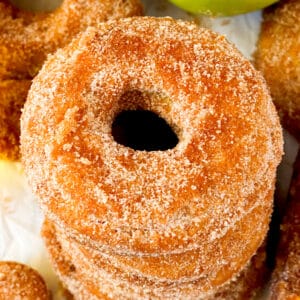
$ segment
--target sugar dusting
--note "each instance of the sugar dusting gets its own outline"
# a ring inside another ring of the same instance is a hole
[[[97,29],[91,28],[68,47],[51,56],[34,82],[22,117],[22,146],[23,160],[32,188],[39,198],[48,218],[54,222],[83,244],[125,255],[146,255],[150,256],[180,254],[190,250],[200,249],[203,265],[210,266],[216,262],[210,260],[214,245],[248,214],[257,207],[264,207],[258,214],[254,227],[260,229],[260,236],[252,233],[237,239],[232,237],[232,243],[245,251],[245,261],[249,260],[263,240],[270,217],[276,167],[280,160],[282,152],[282,137],[278,118],[262,78],[234,47],[226,42],[225,38],[189,23],[168,18],[157,19],[147,17],[127,19],[99,25]],[[118,112],[128,109],[148,109],[163,117],[174,129],[179,138],[179,143],[175,148],[164,151],[137,151],[115,143],[111,133],[111,125]],[[231,250],[225,247],[220,254],[225,264],[230,262]],[[213,283],[208,275],[206,279],[211,286],[217,286],[227,280],[220,275],[220,282]],[[139,97],[133,99],[123,96],[132,91],[139,91]],[[235,273],[243,267],[245,263],[237,264]],[[250,246],[244,243],[249,239],[253,240]]]

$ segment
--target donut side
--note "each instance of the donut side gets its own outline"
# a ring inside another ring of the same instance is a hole
[[[91,299],[133,299],[149,299],[186,299],[252,299],[264,284],[268,273],[265,263],[265,250],[262,246],[249,265],[248,263],[240,274],[230,282],[210,294],[206,294],[195,292],[187,294],[188,288],[180,285],[169,284],[169,286],[162,288],[158,288],[155,284],[151,287],[140,281],[139,277],[134,277],[133,281],[125,283],[119,284],[116,278],[111,282],[109,280],[110,276],[102,276],[98,273],[91,271],[92,261],[86,264],[81,265],[81,259],[76,254],[71,257],[69,253],[74,253],[72,245],[68,242],[57,232],[52,224],[47,221],[43,224],[42,234],[46,243],[49,256],[52,261],[59,276],[74,295],[76,299],[89,299],[86,297],[91,297]],[[196,288],[197,284],[195,281],[189,289]],[[165,291],[172,289],[173,293],[168,295]],[[159,290],[154,292],[155,288]]]

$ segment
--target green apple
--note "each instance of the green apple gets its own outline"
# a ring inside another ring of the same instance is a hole
[[[279,0],[168,0],[171,2],[181,8],[187,11],[194,13],[200,13],[209,15],[220,16],[226,16],[240,14],[245,13],[256,10],[261,9],[274,3]]]

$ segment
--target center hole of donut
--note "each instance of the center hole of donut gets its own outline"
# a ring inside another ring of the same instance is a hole
[[[117,115],[112,124],[112,134],[116,142],[127,147],[129,147],[135,150],[153,151],[173,149],[179,141],[177,136],[168,123],[162,118],[153,112],[148,110],[124,110]]]
[[[63,0],[9,0],[13,6],[14,5],[17,8],[22,10],[36,12],[49,12],[53,11],[57,8],[62,4]]]

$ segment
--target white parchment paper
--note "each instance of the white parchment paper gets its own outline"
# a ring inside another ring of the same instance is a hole
[[[0,260],[12,260],[25,263],[35,268],[42,274],[53,293],[55,299],[62,299],[61,292],[58,287],[57,280],[48,261],[44,246],[39,234],[43,217],[36,200],[33,196],[27,184],[22,168],[21,163],[16,163],[0,161]],[[189,14],[162,0],[144,0],[145,10],[145,15],[160,16],[171,16],[175,18],[180,18],[197,22],[201,26],[208,27],[224,35],[237,46],[240,51],[250,60],[253,53],[260,28],[261,16],[261,11],[233,17],[226,17],[217,19],[200,16],[196,17]],[[294,159],[298,149],[298,144],[290,135],[285,132],[285,150],[286,154],[280,167],[278,173],[278,197],[284,202],[288,188]],[[23,5],[38,8],[50,8],[57,5],[60,0],[15,0]]]

